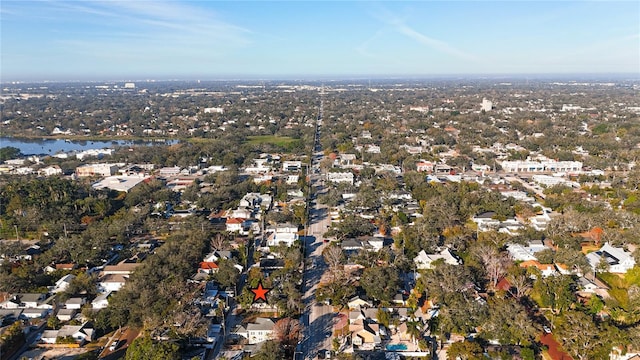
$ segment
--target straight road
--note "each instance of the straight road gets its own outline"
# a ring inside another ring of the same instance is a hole
[[[328,229],[331,223],[327,207],[317,203],[316,199],[319,192],[323,190],[323,176],[320,172],[320,163],[323,158],[323,154],[319,140],[320,126],[322,122],[323,107],[321,102],[319,115],[317,124],[313,156],[311,160],[309,175],[311,201],[309,203],[309,220],[305,240],[304,253],[306,265],[303,276],[303,301],[305,305],[305,314],[303,324],[305,328],[303,332],[304,336],[300,348],[303,359],[313,359],[318,351],[324,349],[331,349],[332,331],[335,315],[332,307],[315,301],[315,292],[327,267],[323,257],[322,252],[327,245],[324,241],[323,235]]]

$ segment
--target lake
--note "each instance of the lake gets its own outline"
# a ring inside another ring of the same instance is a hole
[[[11,146],[19,149],[23,155],[52,155],[61,152],[82,151],[94,149],[114,148],[117,146],[138,145],[169,145],[177,143],[179,140],[135,140],[91,141],[70,140],[58,139],[26,139],[7,137],[0,137],[0,148]]]

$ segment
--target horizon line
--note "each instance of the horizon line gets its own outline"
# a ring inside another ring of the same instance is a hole
[[[211,76],[211,75],[199,77],[194,75],[186,76],[160,76],[156,77],[144,76],[135,76],[124,78],[114,78],[72,79],[38,79],[24,80],[20,79],[8,80],[1,80],[0,84],[33,83],[76,83],[115,82],[178,82],[183,81],[187,82],[196,81],[214,82],[221,81],[321,81],[368,80],[392,80],[396,79],[405,80],[456,79],[466,78],[470,80],[489,79],[521,79],[525,80],[533,78],[543,79],[556,78],[583,78],[587,77],[608,78],[630,78],[628,80],[640,80],[640,72],[591,72],[557,73],[551,72],[549,73],[461,73],[439,74],[314,74],[276,74],[272,75],[256,74],[239,75],[235,74]]]

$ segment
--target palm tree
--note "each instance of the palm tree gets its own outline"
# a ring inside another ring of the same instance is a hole
[[[421,326],[420,328],[420,323],[416,321],[411,321],[407,322],[407,332],[411,337],[414,344],[416,344],[418,339],[422,338]]]

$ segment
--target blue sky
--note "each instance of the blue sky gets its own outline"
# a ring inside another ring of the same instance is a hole
[[[110,1],[58,1],[3,0],[0,4],[1,80],[78,80],[177,79],[259,78],[337,76],[420,76],[458,74],[640,73],[640,1],[495,1],[400,1],[378,2],[356,1],[159,1],[144,0]]]

